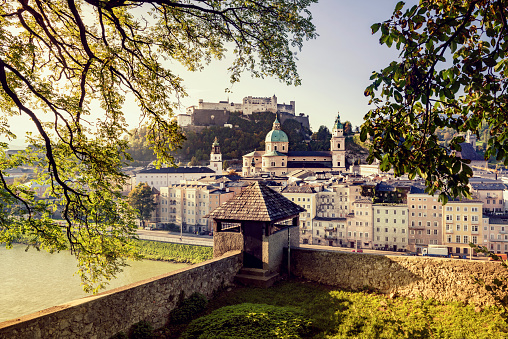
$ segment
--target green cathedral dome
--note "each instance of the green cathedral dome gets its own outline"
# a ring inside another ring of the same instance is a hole
[[[272,130],[266,135],[265,142],[288,142],[288,137],[286,133],[284,131],[280,130]]]
[[[278,119],[278,118],[277,114],[274,122],[272,130],[267,134],[265,139],[265,143],[270,142],[288,142],[288,138],[286,133],[285,132],[281,130],[281,125]]]

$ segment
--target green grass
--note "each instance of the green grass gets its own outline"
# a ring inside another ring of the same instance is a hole
[[[136,240],[135,243],[138,248],[139,252],[145,259],[154,260],[160,260],[194,264],[194,263],[198,263],[212,258],[213,254],[213,248],[211,247],[189,245],[159,242],[143,240]]]
[[[209,315],[216,310],[224,309],[230,311],[229,305],[245,305],[259,304],[276,306],[283,310],[288,307],[304,315],[303,320],[311,323],[311,331],[304,338],[476,338],[508,338],[508,326],[501,315],[501,309],[492,307],[476,312],[474,307],[456,303],[440,303],[434,300],[411,299],[399,298],[391,299],[385,296],[360,292],[346,292],[311,283],[297,282],[283,282],[269,289],[240,287],[224,293],[209,301],[207,309],[202,315]],[[186,326],[175,328],[169,327],[159,332],[159,338],[177,338],[185,331]],[[253,319],[252,312],[246,311],[241,321],[249,318]],[[197,324],[207,321],[204,317],[194,320]],[[221,332],[215,332],[213,336],[202,336],[221,338]],[[285,336],[281,334],[273,338],[300,337],[298,336]],[[242,312],[242,307],[233,308],[237,314]],[[247,326],[251,326],[254,322],[248,322]],[[188,327],[191,333],[197,333],[192,331],[192,327]],[[251,338],[261,338],[253,334]],[[191,334],[188,338],[194,338]]]

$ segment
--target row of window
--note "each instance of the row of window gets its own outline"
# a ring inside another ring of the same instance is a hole
[[[446,211],[453,211],[453,206],[446,206]],[[478,207],[471,207],[471,212],[478,212]],[[460,206],[456,206],[456,211],[459,212],[460,212]],[[463,211],[466,212],[468,211],[468,207],[463,207]]]
[[[387,219],[384,219],[384,222],[387,223],[389,222],[389,219],[385,218]],[[393,223],[396,224],[397,224],[397,219],[393,219]],[[401,223],[404,224],[405,224],[405,219],[401,219]],[[377,218],[376,221],[377,222],[379,223],[381,219],[379,218]]]
[[[471,221],[476,222],[480,221],[479,220],[479,216],[477,215],[472,215],[471,217]],[[446,221],[453,221],[453,215],[449,214],[446,214],[445,219],[446,217]],[[468,215],[462,215],[463,221],[468,221]],[[456,215],[456,221],[461,221],[461,215]]]
[[[427,235],[432,235],[430,234],[438,235],[438,230],[436,229],[433,230],[427,229],[426,232]],[[420,235],[424,234],[422,232],[422,230],[418,230],[416,234]],[[413,235],[415,234],[415,230],[410,230],[410,234]]]
[[[471,231],[474,232],[478,232],[478,225],[471,225]],[[446,231],[452,230],[453,229],[453,225],[447,224],[446,227]],[[465,224],[463,225],[462,226],[462,230],[464,231],[468,231],[468,226],[469,225]],[[457,231],[461,231],[461,226],[462,225],[458,224],[457,223],[456,228]]]
[[[389,228],[387,226],[385,229],[384,227],[384,231],[385,233],[389,232]],[[406,229],[400,229],[401,233],[404,234],[406,233]],[[381,228],[377,227],[376,230],[377,233],[381,232]],[[393,228],[393,233],[397,233],[397,228]]]
[[[376,213],[379,214],[381,213],[381,209],[376,209]],[[389,214],[389,210],[387,209],[383,210],[385,211],[385,214]],[[394,216],[395,215],[397,214],[397,210],[394,209],[393,212]],[[403,215],[405,215],[405,210],[402,210],[401,213]],[[360,206],[361,208],[361,203]]]
[[[427,205],[421,205],[415,206],[417,205],[411,205],[411,209],[417,209],[415,208],[422,209],[427,209]],[[431,206],[434,207],[431,209],[437,210],[435,209],[440,209],[441,211],[442,207],[440,204],[439,208],[435,205]]]
[[[455,237],[455,241],[452,241],[453,237],[451,236],[447,236],[447,242],[450,243],[454,242],[456,243],[460,243],[469,244],[471,241],[473,244],[477,244],[478,242],[478,237],[476,236],[472,236],[470,242],[469,236],[465,235],[464,236],[456,235]]]

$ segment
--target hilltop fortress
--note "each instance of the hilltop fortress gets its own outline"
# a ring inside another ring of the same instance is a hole
[[[288,104],[283,103],[279,104],[275,95],[271,97],[254,97],[250,96],[244,97],[241,103],[236,103],[227,101],[211,102],[204,102],[203,99],[199,99],[198,105],[188,107],[185,114],[181,114],[177,116],[178,124],[183,127],[194,126],[223,126],[232,127],[227,125],[231,113],[240,113],[245,116],[249,116],[256,112],[267,112],[278,113],[281,124],[288,119],[296,120],[303,126],[309,129],[310,127],[308,115],[301,113],[296,116],[295,109],[295,101],[292,101]]]

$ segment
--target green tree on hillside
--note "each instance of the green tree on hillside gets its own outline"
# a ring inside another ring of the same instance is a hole
[[[212,60],[232,56],[229,71],[232,83],[237,82],[245,71],[256,77],[274,76],[289,85],[300,83],[295,61],[295,52],[302,47],[304,41],[317,36],[308,8],[315,0],[271,0],[261,1],[227,0],[190,0],[180,1],[155,0],[117,1],[93,0],[43,0],[31,1],[2,1],[0,15],[0,135],[11,139],[15,137],[7,123],[10,116],[22,114],[37,130],[36,134],[26,136],[26,142],[34,147],[12,157],[5,155],[6,143],[0,144],[0,200],[3,205],[0,214],[0,241],[10,245],[18,234],[34,235],[47,250],[71,249],[78,257],[80,273],[86,286],[92,289],[100,285],[101,277],[111,278],[124,265],[124,258],[135,256],[135,251],[128,244],[133,233],[132,210],[121,198],[120,191],[126,179],[121,170],[124,159],[130,159],[127,140],[122,137],[127,131],[124,103],[128,95],[135,100],[140,118],[147,127],[147,142],[160,163],[172,164],[172,152],[184,141],[180,128],[172,117],[179,99],[186,96],[182,78],[168,67],[177,63],[192,71],[201,69]],[[5,184],[5,171],[21,164],[37,166],[38,182],[50,186],[49,193],[57,200],[49,202],[35,200],[32,192],[21,186]],[[62,228],[48,217],[58,207],[62,207],[62,216],[66,223]],[[10,206],[20,206],[18,215],[9,214]]]
[[[141,222],[142,227],[146,226],[145,225],[145,221],[150,220],[153,211],[155,211],[157,204],[154,198],[151,187],[145,183],[139,183],[128,195],[128,201],[131,207],[135,209],[137,212],[138,217]]]
[[[322,125],[318,130],[318,131],[312,134],[310,146],[311,150],[316,151],[328,151],[330,148],[331,133],[327,127]]]
[[[198,166],[199,164],[199,162],[195,156],[194,155],[191,159],[191,160],[188,164],[188,166]]]
[[[475,0],[451,1],[422,0],[419,4],[406,9],[403,2],[397,3],[392,17],[386,21],[372,25],[372,33],[381,32],[380,43],[401,50],[401,58],[371,76],[372,83],[364,92],[375,106],[365,117],[361,135],[363,142],[368,136],[371,140],[369,161],[381,160],[381,169],[385,171],[393,167],[396,176],[406,173],[412,178],[418,175],[425,179],[428,194],[440,191],[440,201],[446,201],[448,196],[469,196],[468,179],[473,173],[467,161],[456,158],[453,151],[460,151],[461,136],[455,136],[445,148],[437,142],[436,129],[448,127],[462,133],[470,131],[478,135],[483,123],[490,126],[491,130],[485,154],[486,158],[493,156],[508,165],[508,129],[506,123],[508,112],[508,3],[504,0]]]

